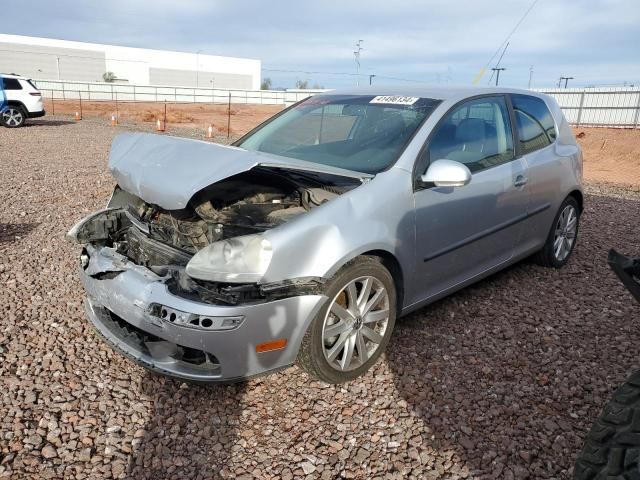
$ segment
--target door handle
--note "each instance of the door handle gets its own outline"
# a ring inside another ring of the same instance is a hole
[[[522,175],[518,175],[515,180],[514,185],[516,187],[521,187],[527,184],[528,180],[528,178]]]

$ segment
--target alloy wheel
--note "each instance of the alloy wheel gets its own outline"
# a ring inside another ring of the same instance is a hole
[[[553,248],[554,255],[557,261],[561,262],[565,260],[571,251],[575,240],[577,228],[577,221],[578,217],[576,209],[571,205],[567,205],[562,211],[558,219],[555,230]]]
[[[19,109],[11,108],[6,109],[2,114],[5,125],[12,127],[16,127],[20,125],[23,121],[23,117],[22,113]]]
[[[381,281],[372,276],[363,276],[350,281],[332,300],[324,319],[322,334],[324,356],[332,368],[341,371],[352,370],[361,366],[376,352],[383,340],[389,321],[389,294]]]

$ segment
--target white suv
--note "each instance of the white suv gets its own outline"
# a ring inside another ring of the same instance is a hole
[[[44,116],[45,114],[41,93],[35,86],[30,79],[14,74],[0,74],[0,121],[5,127],[14,128],[23,126],[27,118],[32,118]]]

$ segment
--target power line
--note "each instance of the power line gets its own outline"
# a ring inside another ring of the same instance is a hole
[[[137,63],[149,63],[148,61],[142,60],[121,59],[107,56],[106,54],[103,56],[79,55],[65,54],[61,53],[47,52],[43,52],[24,50],[0,49],[0,52],[21,53],[44,55],[55,57],[82,58],[80,59],[108,60],[112,60],[124,62]]]
[[[433,82],[426,81],[422,80],[408,79],[396,77],[386,76],[380,75],[376,75],[376,78],[381,78],[393,80],[409,82],[414,83],[420,83],[429,84]]]
[[[290,73],[316,74],[335,75],[361,76],[366,76],[366,74],[358,74],[350,72],[338,72],[316,71],[297,70],[287,69],[280,69],[262,68],[263,71],[271,72]]]
[[[272,68],[262,68],[262,70],[266,72],[287,73],[298,73],[310,75],[343,75],[348,76],[369,77],[370,74],[363,73],[341,72],[321,71],[299,70],[288,69]],[[427,84],[432,82],[421,80],[403,78],[383,75],[375,74],[375,78],[417,83],[423,83]]]
[[[504,45],[508,43],[510,39],[528,15],[538,2],[540,0],[533,0],[533,1],[527,10],[504,40],[500,45],[486,64],[482,68],[476,77],[473,81],[474,85],[478,83],[491,63],[499,53],[502,49]]]

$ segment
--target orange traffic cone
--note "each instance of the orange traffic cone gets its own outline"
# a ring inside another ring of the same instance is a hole
[[[116,115],[112,115],[111,118],[111,125],[113,126],[117,126],[117,120]]]
[[[210,124],[207,130],[206,137],[210,139],[213,138],[213,126],[214,125]]]
[[[82,118],[79,112],[76,111],[75,113],[75,117],[74,117],[76,121],[78,121],[82,119]]]
[[[162,132],[165,131],[164,124],[160,119],[157,119],[156,126],[156,131]]]

